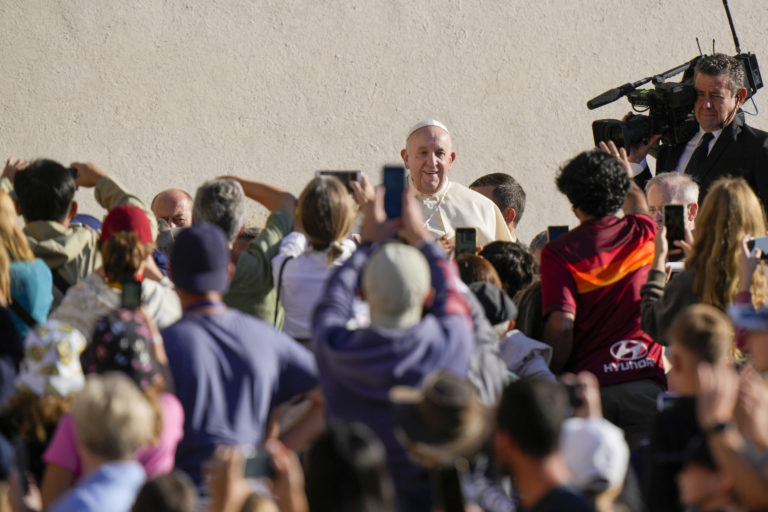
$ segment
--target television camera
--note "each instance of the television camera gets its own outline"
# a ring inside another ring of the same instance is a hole
[[[625,95],[636,112],[648,112],[648,115],[633,115],[625,121],[610,119],[603,119],[592,122],[593,135],[596,146],[599,142],[612,140],[619,147],[624,147],[629,154],[632,145],[643,143],[647,144],[653,135],[660,134],[662,145],[675,145],[686,142],[698,131],[698,124],[694,115],[694,106],[697,96],[694,87],[694,69],[701,55],[685,63],[662,73],[614,88],[601,94],[587,102],[587,107],[592,110],[613,102]],[[737,53],[734,57],[741,62],[745,72],[747,99],[752,97],[763,84],[756,56],[751,53],[742,53],[727,1],[723,1]],[[654,85],[654,89],[637,89],[650,82]],[[682,73],[680,82],[672,82],[668,80]]]

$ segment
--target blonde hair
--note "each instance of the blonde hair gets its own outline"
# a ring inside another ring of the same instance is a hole
[[[4,191],[0,190],[0,239],[11,261],[31,261],[35,258],[29,246],[25,235],[19,226],[15,206],[9,194]]]
[[[138,449],[152,440],[154,431],[154,412],[148,401],[135,384],[125,375],[120,372],[110,372],[103,374],[92,374],[87,377],[86,382],[80,394],[75,399],[72,412],[79,443],[93,453],[109,460],[122,460],[133,456]]]
[[[735,350],[734,330],[729,318],[725,313],[711,305],[703,304],[694,304],[684,309],[676,315],[671,325],[668,335],[671,346],[684,348],[698,360],[716,365],[728,360]]]
[[[9,257],[6,250],[0,247],[0,294],[10,303],[12,299],[11,297],[10,266]]]
[[[765,236],[766,230],[765,215],[759,200],[746,181],[741,178],[723,178],[715,182],[707,194],[695,222],[697,227],[690,253],[684,267],[695,272],[693,287],[693,292],[700,302],[714,306],[721,310],[734,301],[738,285],[738,255],[741,250],[741,241],[745,234],[755,237]],[[753,305],[758,308],[766,302],[766,275],[759,265],[753,276],[751,289]]]
[[[153,251],[155,243],[142,243],[134,231],[120,231],[115,233],[108,239],[101,244],[101,249],[104,271],[109,280],[122,282],[133,279],[143,262]]]
[[[309,244],[315,251],[323,251],[330,248],[328,256],[328,265],[332,264],[343,252],[341,241],[349,234],[354,216],[354,208],[351,196],[341,181],[332,176],[319,176],[310,181],[299,196],[296,217],[297,221],[306,235]]]

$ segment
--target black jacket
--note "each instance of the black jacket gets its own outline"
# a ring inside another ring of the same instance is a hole
[[[699,205],[714,181],[724,176],[742,177],[749,183],[763,205],[764,209],[768,209],[768,133],[751,127],[745,124],[743,113],[739,113],[730,125],[726,126],[712,148],[704,168],[694,170],[691,174],[700,187]],[[685,148],[685,143],[674,146],[661,148],[658,153],[656,166],[657,174],[661,172],[674,171],[680,157]]]

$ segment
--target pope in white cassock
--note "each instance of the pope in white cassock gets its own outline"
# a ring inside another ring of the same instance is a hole
[[[426,226],[437,238],[446,241],[454,238],[456,227],[477,227],[477,242],[481,247],[495,240],[511,241],[512,238],[503,216],[497,206],[488,198],[460,184],[448,180],[448,175],[456,156],[453,150],[450,134],[443,124],[433,119],[416,124],[410,131],[406,139],[406,147],[400,153],[406,167],[409,171],[416,197],[421,201]]]

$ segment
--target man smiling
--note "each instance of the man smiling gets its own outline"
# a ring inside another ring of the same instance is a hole
[[[400,153],[406,168],[410,171],[410,177],[416,196],[421,201],[426,226],[430,232],[442,241],[444,245],[452,245],[456,227],[477,227],[477,245],[484,245],[495,240],[511,241],[511,236],[501,213],[492,201],[460,184],[449,181],[448,176],[456,156],[453,148],[450,134],[443,124],[435,120],[418,122],[410,131],[406,139],[406,147]]]

